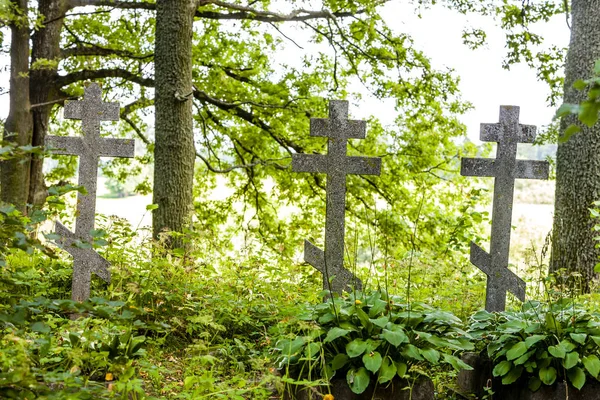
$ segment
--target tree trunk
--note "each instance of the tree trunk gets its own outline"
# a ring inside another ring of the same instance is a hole
[[[154,155],[155,159],[153,201],[159,206],[153,213],[153,232],[155,237],[165,230],[180,232],[190,223],[193,201],[192,192],[195,156],[192,111],[192,50],[193,18],[196,0],[157,0],[156,5],[155,78],[155,144]],[[179,247],[180,242],[170,244]]]
[[[10,56],[11,60],[10,75],[10,98],[9,113],[5,124],[3,139],[14,143],[20,146],[30,145],[32,136],[32,118],[30,110],[29,89],[29,29],[27,16],[28,8],[28,0],[16,0],[12,2],[15,9],[15,18],[10,27],[11,33],[11,41]],[[17,159],[0,163],[0,177],[1,181],[0,200],[13,204],[25,212],[28,197],[30,161]]]
[[[43,22],[44,26],[35,32],[32,39],[32,64],[41,59],[56,61],[56,66],[32,69],[30,73],[31,82],[30,95],[32,104],[44,104],[52,102],[58,98],[59,92],[54,82],[57,75],[58,62],[60,57],[60,39],[64,18],[60,18],[67,10],[66,0],[38,0],[38,13],[44,17]],[[43,170],[43,157],[34,156],[31,161],[30,182],[28,198],[29,203],[38,207],[44,203],[47,193],[47,189],[44,181]],[[37,146],[44,146],[53,104],[33,107],[33,130],[32,145]]]
[[[591,229],[597,223],[589,217],[593,201],[600,200],[600,123],[590,129],[586,127],[567,141],[559,144],[557,155],[557,176],[551,264],[551,272],[563,268],[570,272],[579,272],[582,276],[583,290],[589,289],[588,284],[594,273],[594,265],[599,262],[600,251],[596,247],[597,242],[593,239],[598,234]],[[570,44],[566,61],[564,99],[565,103],[579,103],[586,98],[586,92],[573,89],[573,83],[579,79],[588,79],[592,76],[594,63],[600,58],[600,0],[572,0],[571,21],[572,26]],[[561,126],[561,131],[576,121],[574,117],[563,119]]]

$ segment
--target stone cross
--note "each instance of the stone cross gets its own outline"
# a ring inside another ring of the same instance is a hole
[[[83,301],[89,298],[90,292],[91,276],[93,272],[106,282],[110,282],[109,262],[99,255],[91,246],[93,240],[91,233],[95,225],[96,192],[97,186],[97,172],[100,157],[134,157],[134,140],[100,138],[100,121],[114,121],[119,120],[119,103],[102,103],[101,88],[94,83],[86,87],[83,101],[68,102],[64,107],[64,118],[81,120],[83,128],[83,137],[66,137],[50,136],[46,137],[46,144],[55,154],[79,156],[79,185],[85,187],[87,194],[78,193],[75,233],[71,232],[59,222],[56,223],[56,233],[61,236],[60,245],[73,256],[72,300]]]
[[[332,291],[338,293],[349,289],[349,285],[354,282],[356,287],[360,289],[362,285],[359,279],[355,277],[353,273],[344,268],[345,203],[346,187],[346,174],[359,174],[380,175],[381,158],[347,156],[346,152],[348,139],[365,139],[366,125],[365,121],[348,120],[348,101],[331,101],[329,105],[329,119],[310,119],[310,136],[328,138],[328,155],[310,154],[292,154],[292,167],[295,172],[327,173],[326,194],[327,198],[326,207],[325,251],[318,248],[309,241],[305,239],[304,252],[304,259],[323,274],[323,289],[329,289],[329,279],[333,278],[331,285]]]
[[[474,243],[471,243],[470,261],[487,275],[486,304],[486,310],[492,312],[505,310],[506,298],[506,292],[510,291],[523,302],[525,298],[525,282],[508,269],[514,187],[515,179],[548,179],[549,164],[545,161],[523,160],[516,160],[517,143],[533,143],[536,136],[536,127],[532,126],[519,124],[519,107],[513,106],[500,106],[499,124],[481,124],[480,141],[498,142],[496,159],[463,158],[461,165],[461,176],[476,176],[495,177],[492,219],[490,253],[486,252]]]

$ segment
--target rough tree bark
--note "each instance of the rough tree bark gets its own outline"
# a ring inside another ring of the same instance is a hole
[[[28,0],[13,0],[13,4],[16,15],[10,26],[11,38],[10,57],[11,61],[10,74],[10,99],[9,112],[4,129],[3,139],[22,146],[31,144],[32,130],[32,116],[30,110],[29,87],[29,29],[27,16],[28,8]],[[1,181],[0,200],[13,204],[25,212],[27,201],[27,190],[29,183],[30,165],[29,160],[12,160],[1,163],[0,168],[0,177]]]
[[[31,103],[36,106],[32,109],[33,117],[33,131],[32,142],[33,146],[44,146],[48,128],[53,101],[59,98],[60,93],[55,81],[57,75],[58,63],[60,56],[60,41],[64,18],[63,17],[68,8],[67,0],[38,0],[38,13],[43,16],[43,27],[35,31],[32,37],[32,64],[41,60],[55,61],[56,63],[43,68],[32,68],[30,75],[30,95]],[[31,159],[30,181],[28,199],[29,203],[39,207],[44,203],[47,191],[42,170],[43,164],[43,158],[35,156]]]
[[[193,204],[192,193],[195,155],[193,129],[192,106],[192,46],[193,18],[196,5],[196,0],[157,0],[156,5],[155,78],[155,157],[153,201],[158,207],[153,214],[153,233],[155,237],[161,232],[167,230],[181,232],[190,221]],[[174,247],[179,243],[172,243]]]
[[[589,210],[593,201],[600,200],[600,124],[588,129],[587,127],[564,143],[559,143],[557,155],[557,176],[551,264],[551,272],[565,267],[567,271],[581,273],[585,291],[594,273],[594,266],[599,260],[600,251],[595,247],[597,243],[594,238],[598,233],[591,231],[595,222],[591,219]],[[586,93],[573,88],[573,83],[579,79],[587,79],[592,76],[594,63],[600,56],[600,0],[572,0],[571,19],[571,37],[566,61],[564,103],[579,103],[585,99]],[[561,132],[570,124],[576,123],[576,119],[572,117],[562,120]]]

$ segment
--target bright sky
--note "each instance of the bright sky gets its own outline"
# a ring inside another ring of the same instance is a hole
[[[498,122],[499,105],[515,105],[521,107],[521,122],[539,126],[549,124],[556,110],[548,107],[546,101],[549,91],[546,83],[538,82],[534,71],[523,65],[513,66],[509,72],[501,67],[506,52],[504,32],[494,24],[492,19],[476,15],[468,17],[439,6],[423,11],[422,20],[414,16],[413,6],[405,2],[395,1],[385,6],[382,14],[388,25],[399,32],[409,33],[413,38],[416,46],[423,51],[437,68],[452,68],[461,79],[460,88],[464,99],[473,103],[475,109],[467,114],[462,120],[467,126],[469,137],[473,140],[478,139],[480,123]],[[570,33],[564,17],[558,16],[550,24],[540,25],[539,31],[547,43],[564,47],[568,45]],[[485,29],[487,36],[487,46],[474,51],[462,44],[462,29],[469,26]]]

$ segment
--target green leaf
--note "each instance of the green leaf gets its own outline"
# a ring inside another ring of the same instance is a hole
[[[351,331],[337,327],[334,327],[327,333],[326,337],[323,341],[324,343],[328,343],[340,337],[344,336]]]
[[[568,353],[567,353],[562,363],[565,369],[570,369],[579,363],[579,354],[576,352],[570,352]]]
[[[446,363],[450,364],[455,370],[459,371],[463,369],[466,370],[473,370],[473,367],[472,367],[461,360],[455,356],[449,354],[443,353],[443,357]]]
[[[531,336],[530,336],[525,339],[525,343],[527,347],[528,349],[536,343],[542,340],[545,340],[547,336],[545,335],[533,335]]]
[[[396,347],[403,343],[410,341],[401,326],[397,325],[391,325],[390,329],[383,329],[382,337],[391,344]]]
[[[539,377],[544,384],[547,385],[552,385],[555,381],[557,376],[557,372],[555,368],[550,366],[550,367],[541,368],[539,371]]]
[[[432,348],[428,348],[424,349],[419,349],[420,352],[423,357],[432,364],[437,364],[440,358],[440,353],[436,350]]]
[[[382,357],[380,353],[378,352],[374,352],[370,353],[366,353],[364,354],[362,359],[363,363],[367,370],[368,370],[373,373],[375,373],[378,371],[382,364]]]
[[[337,370],[343,367],[348,363],[349,359],[349,358],[346,354],[342,353],[338,353],[333,359],[331,363],[332,368],[333,370]]]
[[[566,354],[566,353],[565,349],[559,345],[555,345],[557,346],[549,346],[548,348],[548,352],[553,356],[557,358],[564,358]]]
[[[347,374],[347,382],[352,392],[356,394],[360,394],[364,392],[368,386],[370,382],[370,377],[368,372],[363,366],[357,370],[354,369],[350,369]]]
[[[320,342],[312,342],[307,344],[304,354],[309,359],[313,359],[317,356],[319,355],[322,345]]]
[[[598,378],[598,374],[600,373],[600,361],[596,355],[591,355],[583,357],[582,361],[585,368],[592,377],[597,378]]]
[[[537,377],[533,376],[531,377],[530,377],[528,385],[529,390],[530,390],[533,392],[537,391],[540,387],[542,383],[542,381]]]
[[[580,367],[576,367],[567,371],[567,375],[573,386],[579,390],[582,388],[586,381],[586,378],[585,373]]]
[[[573,114],[577,115],[579,112],[581,107],[577,104],[575,104],[563,103],[559,108],[556,113],[555,118],[561,118],[568,115]]]
[[[529,351],[520,357],[518,359],[514,360],[514,364],[517,365],[521,365],[528,361],[531,356],[535,353],[535,350],[530,350],[532,351]]]
[[[378,381],[380,384],[385,383],[393,379],[396,374],[397,370],[395,365],[389,356],[386,356],[383,360],[379,373]]]
[[[364,353],[367,347],[367,343],[361,339],[354,339],[353,341],[349,342],[346,346],[346,352],[350,358],[358,357],[359,356]]]
[[[587,336],[587,334],[583,333],[570,333],[570,337],[576,342],[583,345],[585,343]]]
[[[408,369],[408,365],[406,363],[402,362],[398,362],[394,361],[394,366],[396,367],[396,371],[397,375],[401,378],[404,378]]]
[[[401,350],[401,354],[404,358],[409,359],[420,361],[424,360],[423,359],[417,347],[411,344],[408,344],[404,346],[405,347]]]
[[[515,382],[521,375],[523,370],[523,366],[516,366],[510,370],[507,375],[505,375],[502,379],[502,384],[505,385],[509,385]]]
[[[159,205],[157,204],[150,204],[146,206],[146,210],[148,211],[152,211],[158,209],[159,207]]]
[[[51,331],[50,327],[43,322],[39,321],[34,323],[31,326],[31,330],[34,332],[44,333],[48,333]]]
[[[389,322],[389,317],[385,316],[383,316],[376,319],[371,319],[370,321],[375,325],[381,328],[385,328],[385,327]]]
[[[570,124],[559,137],[558,139],[559,143],[564,143],[568,141],[573,135],[580,132],[582,128],[577,125],[573,124]]]
[[[525,342],[519,342],[515,344],[508,350],[506,354],[507,360],[513,360],[518,358],[525,354],[528,348]]]
[[[493,372],[493,376],[497,377],[501,377],[505,375],[510,371],[513,366],[513,364],[511,361],[503,360],[495,366],[492,372]]]
[[[587,83],[584,80],[580,79],[578,80],[577,80],[573,83],[573,87],[578,90],[583,90],[587,87]]]

